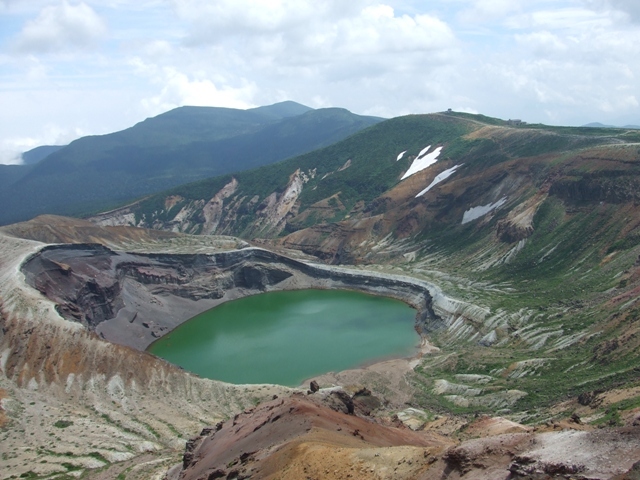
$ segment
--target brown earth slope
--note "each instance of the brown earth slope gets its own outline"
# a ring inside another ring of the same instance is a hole
[[[640,426],[595,430],[575,424],[558,425],[548,431],[535,431],[512,422],[486,417],[470,424],[466,434],[474,433],[480,437],[460,442],[429,431],[412,431],[399,422],[372,418],[356,411],[348,415],[349,397],[342,391],[333,390],[305,396],[301,394],[271,401],[237,415],[231,420],[206,429],[188,442],[182,465],[174,467],[167,475],[167,480],[247,479],[300,479],[329,480],[348,479],[485,480],[546,479],[603,480],[611,478],[633,478],[634,464],[640,460]]]

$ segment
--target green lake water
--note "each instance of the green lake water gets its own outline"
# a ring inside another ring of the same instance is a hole
[[[380,358],[410,356],[418,351],[419,337],[414,328],[415,310],[398,300],[339,290],[299,290],[267,293],[243,298],[222,304],[191,319],[151,345],[148,351],[201,376],[233,383],[271,383],[294,386],[316,375],[353,368]]]

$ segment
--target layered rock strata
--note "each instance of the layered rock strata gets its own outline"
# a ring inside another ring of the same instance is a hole
[[[190,318],[225,301],[266,291],[311,288],[349,289],[397,298],[417,309],[416,329],[422,334],[445,326],[433,309],[433,297],[428,284],[402,277],[364,272],[303,262],[259,248],[252,248],[209,254],[147,254],[118,252],[94,243],[45,247],[30,258],[23,268],[28,283],[56,303],[58,312],[66,319],[81,323],[107,340],[143,350],[156,339]]]

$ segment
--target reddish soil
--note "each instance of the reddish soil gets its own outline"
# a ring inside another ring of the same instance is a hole
[[[360,455],[364,452],[381,450],[371,455],[372,460],[378,460],[383,452],[387,452],[395,447],[405,447],[400,453],[402,457],[418,456],[424,461],[431,453],[436,454],[453,444],[450,440],[433,433],[414,432],[403,426],[384,425],[371,419],[345,413],[345,404],[331,394],[323,398],[319,395],[308,396],[295,395],[282,400],[278,399],[261,405],[254,410],[247,411],[224,423],[192,442],[193,450],[185,456],[186,469],[179,478],[186,480],[224,478],[234,471],[241,475],[249,475],[253,478],[276,478],[289,479],[312,478],[322,479],[345,478],[362,479],[375,478],[371,469],[376,469],[375,461],[366,462]],[[418,466],[417,462],[412,461],[407,466]]]
[[[605,429],[582,428],[581,424],[568,422],[551,424],[548,429],[534,429],[500,418],[482,417],[467,426],[461,437],[479,437],[456,444],[452,439],[428,431],[414,432],[403,426],[365,416],[356,408],[354,414],[346,414],[350,396],[323,391],[313,395],[296,395],[263,404],[211,429],[205,429],[202,435],[190,440],[184,459],[184,470],[167,477],[172,480],[207,480],[222,478],[280,479],[284,480],[305,479],[329,480],[348,479],[486,480],[531,479],[637,479],[634,464],[640,460],[640,426]]]

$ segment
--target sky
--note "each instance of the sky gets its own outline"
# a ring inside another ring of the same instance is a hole
[[[291,100],[316,108],[343,107],[355,113],[386,117],[454,110],[556,125],[581,125],[596,121],[613,125],[640,124],[640,0],[143,0],[0,0],[0,163],[20,163],[20,153],[40,145],[64,145],[81,136],[114,132],[179,106],[190,105],[248,108]]]

